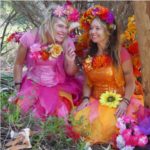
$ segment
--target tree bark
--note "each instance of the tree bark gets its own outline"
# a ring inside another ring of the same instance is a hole
[[[136,23],[137,27],[138,39],[139,46],[141,59],[142,65],[142,81],[144,92],[144,99],[145,105],[149,107],[150,109],[150,66],[149,68],[150,64],[150,1],[138,1],[140,2],[134,1],[133,4],[134,11],[135,15]]]

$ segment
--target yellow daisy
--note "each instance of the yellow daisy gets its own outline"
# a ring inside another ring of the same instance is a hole
[[[112,108],[116,108],[119,104],[122,99],[120,94],[118,94],[115,92],[109,91],[107,91],[101,95],[100,98],[100,102],[103,106],[104,105],[108,106]]]

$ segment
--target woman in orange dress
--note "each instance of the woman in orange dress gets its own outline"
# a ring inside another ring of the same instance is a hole
[[[139,105],[143,105],[143,99],[142,95],[134,95],[135,83],[135,79],[133,73],[132,61],[128,52],[125,48],[117,48],[117,32],[113,14],[106,8],[97,4],[96,6],[90,8],[85,12],[81,18],[80,22],[82,27],[89,32],[90,41],[89,48],[89,52],[83,64],[84,71],[85,75],[85,79],[83,91],[83,101],[76,111],[75,116],[75,120],[81,122],[75,127],[76,131],[80,132],[85,139],[87,141],[93,144],[98,143],[110,143],[113,135],[117,133],[116,122],[117,118],[127,115],[134,116],[134,112],[136,112],[139,106]]]

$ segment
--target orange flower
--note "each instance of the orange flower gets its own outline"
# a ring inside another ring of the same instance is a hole
[[[128,25],[128,30],[134,32],[136,31],[136,27],[135,22],[129,22]]]
[[[133,16],[128,18],[128,22],[127,29],[125,31],[121,36],[122,43],[129,41],[133,42],[134,41],[136,37],[135,38],[136,34],[136,30],[135,17]]]
[[[88,48],[89,38],[88,32],[84,32],[83,34],[79,35],[77,43],[75,44],[76,50],[76,54],[79,56],[83,56],[84,52],[84,50]]]
[[[109,64],[110,64],[111,60],[111,58],[107,55],[100,55],[102,56],[97,56],[93,58],[92,64],[93,68],[98,68],[106,66]]]
[[[140,82],[136,81],[135,84],[136,85],[135,88],[135,94],[139,95],[143,95],[144,94],[143,91],[142,84]]]
[[[136,68],[140,69],[141,68],[141,64],[140,57],[139,55],[134,55],[132,58],[133,66]]]
[[[136,81],[136,83],[135,94],[142,95],[144,94],[143,90],[142,85],[140,82]]]
[[[53,44],[51,50],[51,56],[55,58],[59,56],[63,50],[61,46],[57,44]]]
[[[134,75],[138,78],[139,77],[141,77],[141,71],[138,69],[134,67],[133,66],[133,71]]]
[[[124,32],[126,33],[124,33],[127,40],[131,40],[131,37],[130,32],[126,31]]]

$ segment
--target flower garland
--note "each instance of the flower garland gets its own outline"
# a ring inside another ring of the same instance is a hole
[[[94,69],[98,69],[99,68],[108,66],[112,62],[110,56],[106,55],[99,55],[101,56],[97,56],[93,57],[89,56],[86,58],[84,64],[83,62],[83,66],[85,70],[86,71],[90,71]]]
[[[91,7],[86,11],[85,11],[80,19],[81,27],[83,29],[86,31],[89,30],[91,22],[92,22],[94,18],[98,17],[103,21],[107,23],[110,29],[114,27],[115,27],[113,23],[114,23],[114,16],[112,12],[107,8],[100,5],[96,5],[92,7]]]
[[[128,23],[127,28],[123,34],[121,36],[121,40],[122,44],[128,51],[131,55],[132,57],[133,67],[134,73],[136,77],[141,77],[141,71],[140,73],[141,63],[139,53],[138,43],[136,39],[136,33],[137,33],[136,29],[135,20],[135,16],[130,17],[128,19]]]
[[[79,15],[80,17],[79,11],[75,8],[73,6],[71,2],[67,1],[65,5],[63,6],[57,6],[53,11],[53,15],[59,17],[66,16],[68,21],[71,22],[75,22],[79,20]]]
[[[52,58],[56,58],[61,55],[61,54],[63,50],[61,46],[57,44],[46,45],[42,45],[38,43],[33,44],[30,48],[31,53],[30,56],[31,58],[38,59],[47,60]]]
[[[104,92],[106,93],[101,94],[100,99],[101,100],[99,100],[101,104],[112,108],[116,108],[119,104],[122,99],[120,94],[118,94],[114,91],[115,92],[109,91]]]
[[[122,118],[118,118],[117,121],[117,128],[119,129],[119,133],[117,137],[116,138],[116,145],[119,150],[125,150],[127,149],[132,150],[136,147],[134,146],[144,147],[148,142],[148,138],[140,129],[137,122],[133,119],[128,116],[123,116]]]
[[[141,78],[141,63],[139,51],[138,43],[136,39],[137,33],[136,28],[135,17],[134,15],[128,18],[128,23],[127,28],[121,36],[121,42],[124,48],[125,47],[131,55],[133,66],[133,71],[136,78]],[[142,86],[137,80],[136,83],[136,91],[135,89],[136,94],[143,94]]]

